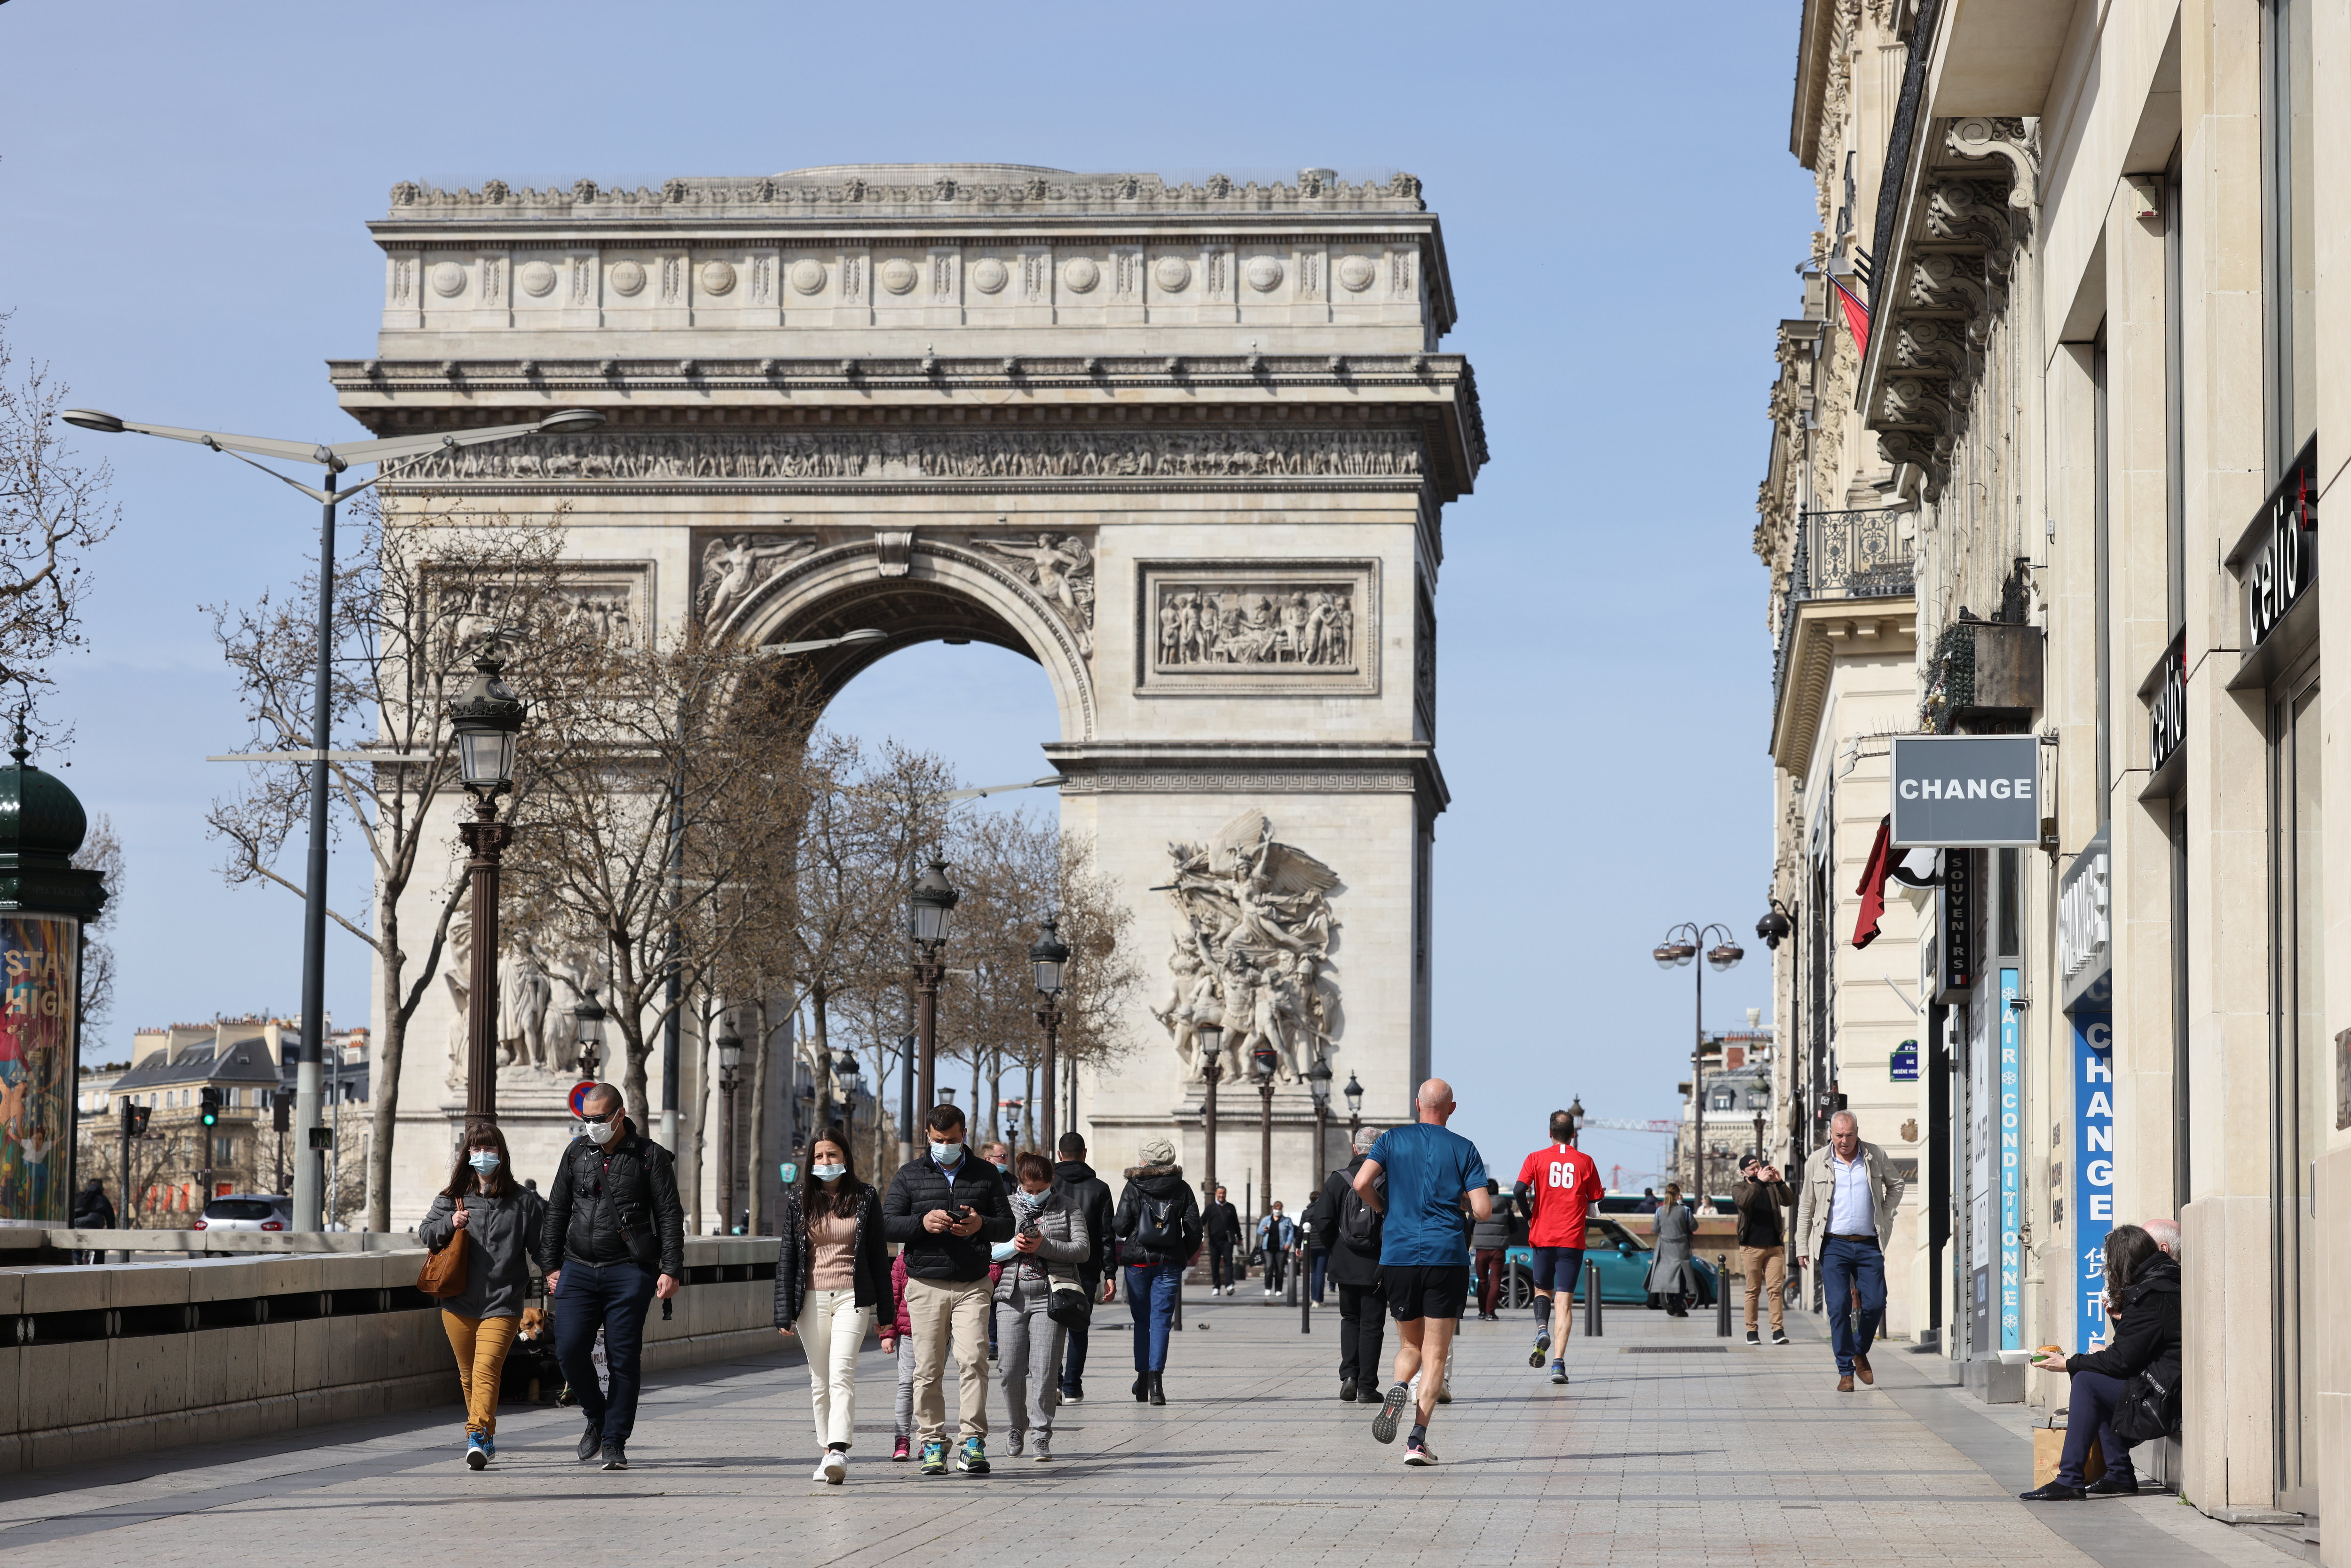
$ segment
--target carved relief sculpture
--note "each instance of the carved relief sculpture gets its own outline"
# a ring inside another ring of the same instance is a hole
[[[1203,1080],[1207,1065],[1196,1026],[1204,1019],[1221,1021],[1223,1071],[1228,1082],[1238,1079],[1259,1047],[1271,1049],[1280,1082],[1293,1082],[1333,1048],[1343,1023],[1329,956],[1338,929],[1327,896],[1341,886],[1337,874],[1311,854],[1273,840],[1271,821],[1253,805],[1231,820],[1207,843],[1171,843],[1174,880],[1165,886],[1181,918],[1169,961],[1171,981],[1166,1004],[1151,1010],[1168,1031],[1190,1082]]]
[[[1071,628],[1081,654],[1092,656],[1094,613],[1093,559],[1088,543],[1077,535],[1040,533],[1031,540],[976,538],[971,542],[1022,564],[1027,580]],[[1009,518],[998,518],[1000,524],[1008,524]]]
[[[1158,641],[1154,663],[1162,670],[1211,667],[1241,670],[1309,666],[1348,671],[1357,667],[1354,591],[1351,583],[1196,583],[1164,580],[1156,582]]]
[[[734,534],[706,540],[702,550],[696,592],[696,610],[706,624],[716,624],[786,563],[813,551],[817,546],[813,537],[789,537],[769,534]]]

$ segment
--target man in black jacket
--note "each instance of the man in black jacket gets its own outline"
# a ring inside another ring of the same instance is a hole
[[[1381,1129],[1366,1126],[1353,1134],[1352,1161],[1343,1168],[1331,1173],[1305,1215],[1311,1234],[1329,1240],[1328,1277],[1337,1286],[1340,1312],[1341,1400],[1378,1402],[1386,1304],[1379,1276],[1380,1216],[1364,1209],[1356,1229],[1370,1229],[1368,1249],[1350,1242],[1343,1222],[1354,1177]]]
[[[1794,1206],[1794,1197],[1778,1169],[1750,1154],[1740,1160],[1741,1179],[1733,1186],[1730,1196],[1737,1214],[1737,1237],[1745,1296],[1745,1336],[1748,1345],[1759,1345],[1759,1294],[1768,1297],[1772,1344],[1784,1347],[1789,1342],[1784,1331],[1785,1210]]]
[[[1212,1293],[1232,1294],[1236,1280],[1234,1252],[1242,1228],[1236,1207],[1228,1200],[1227,1187],[1220,1184],[1214,1190],[1211,1201],[1202,1212],[1207,1250],[1210,1263]]]
[[[684,1277],[684,1218],[671,1152],[644,1138],[625,1114],[620,1090],[601,1082],[588,1091],[582,1106],[587,1135],[574,1139],[563,1155],[551,1187],[537,1256],[556,1263],[547,1276],[548,1295],[556,1305],[557,1358],[587,1420],[577,1451],[582,1461],[601,1456],[604,1470],[623,1470],[638,1401],[643,1327],[652,1300],[674,1297]],[[597,1328],[604,1331],[609,1394],[600,1389],[592,1354]]]
[[[967,1150],[964,1113],[953,1103],[941,1103],[927,1113],[928,1155],[900,1166],[883,1204],[884,1240],[900,1243],[908,1275],[905,1296],[914,1350],[914,1393],[921,1447],[922,1474],[946,1474],[944,1372],[950,1342],[958,1365],[961,1444],[955,1467],[967,1473],[985,1476],[991,1469],[985,1449],[988,1378],[987,1324],[993,1293],[988,1273],[990,1245],[1012,1240],[1015,1228],[1001,1174]]]
[[[1055,1166],[1054,1183],[1082,1213],[1091,1240],[1091,1257],[1078,1268],[1081,1281],[1090,1297],[1109,1298],[1101,1287],[1109,1270],[1113,1210],[1110,1189],[1086,1161],[1088,1148],[1080,1134],[1064,1133],[1058,1141],[1059,1163]],[[1059,1374],[1062,1402],[1082,1403],[1082,1375],[1087,1356],[1089,1329],[1082,1327],[1066,1328],[1064,1359]]]
[[[102,1178],[91,1177],[74,1199],[71,1214],[71,1226],[77,1229],[110,1229],[116,1227],[116,1210],[105,1192]],[[104,1253],[92,1249],[80,1249],[76,1251],[76,1261],[81,1263],[103,1262]]]

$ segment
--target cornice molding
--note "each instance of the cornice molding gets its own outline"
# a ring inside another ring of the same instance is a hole
[[[1844,599],[1802,602],[1795,607],[1797,621],[1790,649],[1788,672],[1774,723],[1771,754],[1777,767],[1797,778],[1807,777],[1837,659],[1916,653],[1916,600],[1907,596],[1884,599]]]

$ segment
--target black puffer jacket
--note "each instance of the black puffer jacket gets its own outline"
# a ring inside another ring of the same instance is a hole
[[[1054,1166],[1054,1186],[1066,1193],[1084,1219],[1090,1241],[1090,1259],[1080,1267],[1080,1278],[1092,1291],[1106,1270],[1111,1251],[1113,1210],[1110,1189],[1090,1165],[1082,1161],[1061,1161]]]
[[[1178,1166],[1148,1165],[1127,1168],[1114,1223],[1115,1233],[1121,1239],[1121,1260],[1127,1265],[1186,1263],[1200,1247],[1203,1228],[1196,1201]],[[1157,1203],[1174,1202],[1170,1219],[1181,1236],[1176,1247],[1146,1247],[1133,1239],[1140,1229],[1145,1199]]]
[[[796,1326],[811,1287],[814,1249],[810,1244],[799,1189],[796,1186],[783,1193],[779,1230],[779,1253],[775,1279],[774,1327]],[[880,1194],[869,1186],[862,1186],[855,1215],[856,1231],[852,1249],[854,1304],[861,1309],[886,1307],[892,1303],[891,1263],[883,1235]]]
[[[2090,1370],[2126,1381],[2142,1371],[2153,1371],[2158,1381],[2169,1387],[2177,1382],[2182,1364],[2181,1281],[2177,1261],[2160,1252],[2141,1266],[2137,1276],[2124,1288],[2119,1310],[2113,1314],[2107,1345],[2096,1352],[2069,1355],[2064,1365],[2069,1374]]]
[[[956,1168],[952,1185],[935,1160],[924,1154],[899,1167],[882,1207],[884,1239],[901,1244],[910,1278],[949,1283],[967,1283],[987,1275],[990,1245],[1013,1239],[1015,1228],[1001,1175],[997,1169],[968,1152]],[[970,1238],[928,1231],[921,1225],[924,1214],[958,1206],[967,1206],[984,1220],[981,1228]]]
[[[683,1281],[684,1218],[671,1152],[643,1137],[633,1123],[624,1117],[622,1134],[602,1148],[585,1136],[575,1138],[562,1155],[548,1200],[544,1232],[536,1256],[553,1268],[568,1260],[597,1265],[631,1261]]]

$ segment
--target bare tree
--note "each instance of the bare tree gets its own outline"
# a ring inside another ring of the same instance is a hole
[[[453,682],[476,656],[494,649],[508,655],[510,679],[523,689],[576,685],[593,640],[563,594],[560,517],[528,520],[420,508],[390,514],[363,502],[352,509],[363,530],[360,547],[337,577],[332,632],[335,677],[328,747],[422,760],[329,763],[333,831],[357,834],[371,852],[373,902],[356,915],[330,908],[328,918],[374,950],[383,1029],[375,1043],[366,1169],[367,1228],[390,1228],[390,1175],[407,1029],[439,968],[465,886],[446,812],[458,779],[445,714]],[[309,748],[316,645],[316,570],[287,591],[266,591],[253,604],[209,606],[216,639],[238,682],[253,751]],[[304,897],[303,882],[277,868],[289,841],[303,841],[310,800],[307,762],[252,764],[244,789],[210,809],[208,827],[229,849],[224,873],[232,884],[260,883]],[[402,912],[411,887],[433,890],[418,957]]]
[[[20,377],[11,374],[12,355],[5,334],[8,317],[0,315],[0,700],[23,711],[51,685],[47,665],[58,654],[83,645],[81,609],[89,580],[83,573],[82,555],[111,533],[120,511],[106,499],[112,477],[108,464],[88,467],[73,463],[62,444],[57,416],[64,406],[68,387],[50,379],[46,366],[35,365]]]
[[[107,813],[100,812],[92,820],[80,848],[70,857],[74,867],[99,872],[108,899],[98,916],[84,926],[81,973],[81,1021],[84,1039],[96,1036],[111,1018],[117,967],[111,935],[121,904],[125,875],[122,843]]]

